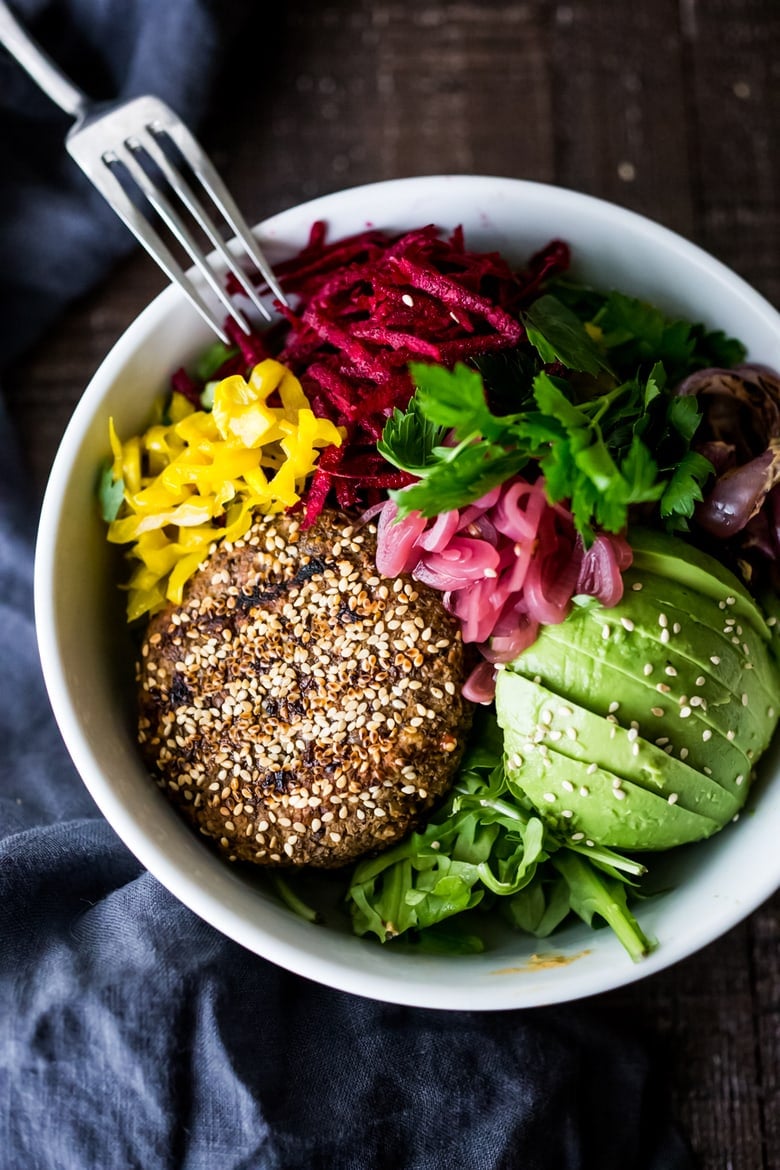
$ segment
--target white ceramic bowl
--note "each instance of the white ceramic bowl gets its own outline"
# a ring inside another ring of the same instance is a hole
[[[88,386],[60,445],[44,502],[37,546],[35,601],[40,652],[53,709],[68,748],[83,779],[106,818],[143,864],[179,899],[209,923],[259,955],[311,979],[361,995],[415,1006],[473,1010],[522,1007],[575,999],[622,985],[664,968],[715,939],[756,908],[780,883],[780,781],[777,746],[765,757],[751,811],[711,841],[679,851],[660,862],[671,891],[638,907],[643,929],[658,940],[657,950],[634,965],[611,933],[573,924],[546,942],[507,932],[490,952],[465,958],[397,953],[333,927],[308,925],[211,853],[177,815],[144,771],[134,743],[128,645],[111,555],[95,505],[96,470],[107,454],[107,419],[113,415],[120,435],[143,429],[152,403],[165,390],[171,370],[193,358],[212,339],[197,316],[172,287],[154,300],[118,341]],[[398,230],[434,222],[448,229],[463,223],[471,249],[497,249],[519,263],[554,236],[572,244],[576,273],[601,286],[612,286],[744,339],[751,357],[780,368],[780,316],[763,298],[716,260],[664,228],[613,205],[566,190],[502,178],[447,176],[392,181],[333,194],[281,213],[259,227],[259,237],[273,263],[303,246],[313,220],[326,219],[332,239],[371,225]]]

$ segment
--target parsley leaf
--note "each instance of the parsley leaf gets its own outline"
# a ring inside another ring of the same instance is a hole
[[[545,294],[534,301],[523,317],[528,339],[545,363],[560,362],[569,369],[597,376],[601,372],[611,373],[610,368],[598,346],[576,314],[553,295]]]
[[[416,399],[422,416],[438,426],[453,430],[456,438],[459,442],[477,435],[489,441],[500,437],[506,428],[507,418],[493,415],[487,404],[483,380],[478,371],[458,362],[452,371],[442,366],[410,363],[410,373],[417,389]]]
[[[672,522],[671,527],[685,530],[687,525],[686,521],[693,515],[695,504],[703,499],[702,485],[714,470],[710,461],[697,452],[688,451],[674,470],[660,500],[660,513],[662,518]]]
[[[479,441],[475,441],[468,446],[456,448],[438,448],[439,459],[418,482],[389,494],[398,507],[400,518],[416,510],[426,517],[433,517],[442,512],[464,507],[476,501],[492,489],[518,473],[528,462],[527,454],[521,449],[505,451],[502,447]]]
[[[420,475],[437,461],[434,452],[435,448],[442,444],[447,433],[447,428],[437,425],[428,419],[424,413],[419,397],[415,396],[410,401],[405,413],[396,408],[384,428],[381,439],[377,443],[377,451],[391,464],[412,474]]]

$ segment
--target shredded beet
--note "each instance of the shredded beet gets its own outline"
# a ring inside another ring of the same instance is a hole
[[[190,403],[198,409],[201,409],[201,396],[202,386],[186,372],[183,367],[176,370],[171,377],[171,389],[175,392],[182,394]]]
[[[519,313],[537,294],[543,281],[569,267],[569,249],[557,240],[531,258],[525,270],[516,274],[500,254],[468,251],[461,226],[447,238],[432,224],[396,236],[372,229],[329,243],[324,222],[313,223],[308,243],[296,256],[276,266],[276,275],[292,307],[278,305],[283,321],[265,334],[245,335],[231,319],[226,322],[227,333],[240,351],[217,375],[243,371],[270,355],[288,365],[299,378],[315,413],[344,428],[347,436],[337,455],[324,451],[304,501],[304,527],[313,524],[332,491],[341,507],[365,507],[389,488],[404,486],[410,479],[391,468],[374,450],[392,410],[406,408],[413,391],[407,365],[414,359],[450,364],[517,346],[524,336]],[[195,403],[201,388],[184,374],[181,391]],[[242,293],[231,277],[227,282],[232,293]]]
[[[308,245],[298,256],[276,267],[282,288],[297,304],[287,316],[288,331],[275,355],[298,374],[316,412],[346,429],[346,439],[337,467],[324,467],[314,480],[305,501],[305,525],[313,523],[327,499],[326,482],[335,489],[340,503],[369,503],[368,492],[409,483],[378,457],[366,464],[366,451],[374,447],[393,408],[405,409],[414,390],[406,368],[411,360],[439,361],[449,365],[485,353],[516,346],[523,336],[518,313],[544,279],[568,266],[568,249],[557,241],[531,260],[527,271],[518,277],[499,254],[466,251],[461,228],[445,239],[435,226],[426,226],[395,237],[373,229],[334,243],[326,243],[324,225],[314,224]],[[348,478],[352,481],[349,491],[342,481]]]

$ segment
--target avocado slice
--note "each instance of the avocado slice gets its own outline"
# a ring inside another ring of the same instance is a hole
[[[521,769],[506,769],[510,788],[530,799],[549,823],[569,837],[619,849],[650,851],[664,850],[712,836],[721,826],[720,822],[683,808],[678,804],[669,804],[667,799],[617,776],[606,769],[586,767],[583,763],[552,753],[543,758],[538,752],[524,759]],[[571,786],[572,792],[562,789],[564,783]]]
[[[562,696],[604,715],[613,713],[624,727],[636,723],[641,734],[648,740],[670,742],[673,750],[699,769],[711,768],[718,781],[732,788],[738,775],[745,776],[752,768],[750,761],[765,749],[774,723],[764,692],[745,682],[748,706],[700,668],[667,647],[645,637],[640,627],[627,632],[620,623],[612,624],[608,641],[601,636],[606,610],[596,614],[576,613],[559,626],[543,628],[536,642],[510,665],[510,670],[539,680]]]
[[[629,604],[646,620],[648,631],[661,638],[660,622],[666,619],[668,634],[663,643],[684,647],[684,653],[707,670],[715,673],[735,691],[742,689],[742,674],[755,673],[769,691],[778,694],[778,682],[770,658],[768,644],[752,626],[739,620],[725,601],[723,611],[685,587],[650,574],[631,569],[624,576],[626,592],[620,605]],[[724,659],[713,672],[712,653]]]
[[[652,820],[642,826],[642,843],[627,847],[660,849],[709,834],[730,820],[744,802],[744,793],[731,793],[703,773],[672,757],[636,733],[584,708],[562,700],[555,692],[516,673],[500,672],[496,697],[497,715],[504,732],[508,774],[544,812],[570,808],[569,798],[588,802],[582,807],[584,831],[592,837],[595,801],[589,799],[592,789],[587,777],[600,773],[600,791],[607,776],[611,786],[637,789],[661,799],[661,805],[631,799],[631,834],[637,835],[641,818],[652,813]],[[610,796],[608,824],[621,813],[616,806],[623,798]],[[540,783],[548,786],[539,792]],[[599,843],[608,844],[602,835]],[[681,811],[691,815],[681,818]]]
[[[630,540],[633,553],[633,566],[637,571],[654,573],[665,580],[687,586],[700,597],[709,597],[717,603],[725,602],[727,597],[734,597],[730,610],[735,617],[744,619],[755,627],[764,641],[769,641],[770,633],[760,609],[751,595],[740,580],[713,557],[683,540],[655,530],[638,527],[631,527]]]
[[[630,533],[635,552],[634,566],[624,574],[625,592],[619,604],[608,609],[589,598],[560,625],[543,627],[535,643],[498,674],[496,703],[499,722],[504,730],[509,782],[565,833],[583,833],[598,844],[621,848],[662,849],[706,837],[725,825],[744,804],[754,764],[767,747],[776,726],[780,692],[773,631],[743,585],[725,567],[679,540],[640,530]]]

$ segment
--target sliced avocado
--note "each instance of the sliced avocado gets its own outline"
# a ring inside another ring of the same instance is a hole
[[[728,596],[735,597],[731,609],[734,615],[742,617],[753,625],[765,641],[769,641],[770,633],[760,609],[741,581],[728,569],[712,557],[681,539],[650,529],[632,526],[629,539],[634,556],[633,567],[637,570],[655,573],[663,578],[689,587],[698,595],[708,596],[717,602],[725,601]]]
[[[556,693],[519,675],[504,671],[498,679],[496,702],[498,719],[505,732],[505,747],[510,769],[518,756],[532,767],[535,758],[555,758],[565,770],[568,760],[582,765],[585,776],[591,767],[664,798],[673,797],[672,807],[702,816],[720,826],[728,822],[744,803],[746,789],[731,793],[706,775],[685,763],[671,757],[658,747],[642,738],[635,729],[627,729],[578,705],[563,702]],[[525,770],[519,765],[517,772],[518,783],[524,784]]]
[[[536,679],[565,699],[594,710],[599,716],[613,715],[624,728],[634,724],[645,739],[666,746],[696,769],[710,768],[714,779],[735,794],[744,784],[753,766],[746,752],[761,753],[772,724],[762,723],[723,687],[706,678],[703,686],[696,685],[703,675],[672,653],[659,660],[638,630],[628,631],[618,624],[607,641],[601,637],[601,621],[591,621],[584,613],[572,615],[563,625],[543,628],[536,642],[510,665],[508,671]],[[644,674],[645,665],[653,668],[649,676]],[[753,703],[765,702],[754,694]]]
[[[626,592],[620,605],[628,604],[647,620],[648,630],[660,636],[659,622],[667,620],[668,640],[685,646],[685,653],[708,669],[712,670],[710,654],[726,657],[727,677],[721,665],[716,673],[733,689],[741,689],[740,677],[746,669],[754,672],[771,691],[778,692],[778,683],[770,657],[768,645],[752,626],[739,620],[727,605],[721,610],[686,587],[631,568],[624,576]],[[702,654],[705,645],[709,654]]]
[[[584,764],[552,753],[543,758],[538,752],[523,758],[522,767],[506,769],[510,788],[526,795],[550,824],[569,837],[582,833],[587,840],[618,849],[660,851],[708,837],[721,827],[720,822],[683,808],[678,804],[669,804],[667,799],[619,777],[606,769],[589,770]],[[563,788],[564,783],[571,786],[571,791]]]
[[[712,674],[713,664],[693,661],[686,651],[684,630],[664,644],[656,637],[661,631],[658,626],[649,632],[637,622],[630,631],[603,611],[584,611],[582,619],[550,629],[552,637],[564,638],[574,648],[593,651],[593,656],[630,673],[654,695],[653,702],[646,705],[645,711],[658,703],[677,709],[683,706],[682,699],[699,698],[692,704],[701,723],[724,736],[732,729],[738,738],[747,737],[754,749],[765,740],[768,725],[774,718],[769,712],[772,701],[757,671],[743,671],[737,692],[725,685],[721,679]],[[726,656],[725,652],[718,655],[720,666]],[[695,651],[696,635],[690,634],[691,640]],[[609,634],[608,638],[603,637],[605,626]],[[700,647],[707,634],[702,633]],[[657,688],[670,687],[668,692]],[[700,654],[706,661],[709,655]]]

